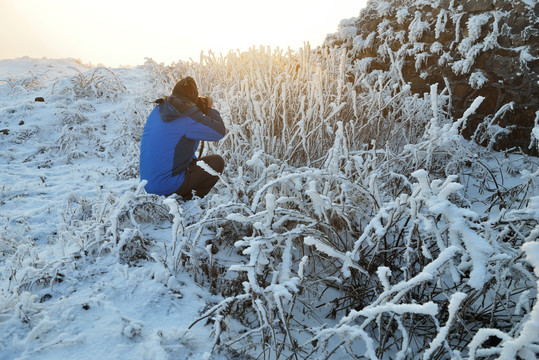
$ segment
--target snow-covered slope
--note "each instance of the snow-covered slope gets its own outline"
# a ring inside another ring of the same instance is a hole
[[[91,67],[73,59],[49,59],[45,58],[39,59],[24,57],[23,58],[11,59],[0,59],[0,80],[4,81],[11,80],[23,80],[35,75],[43,78],[47,78],[54,80],[59,77],[63,77],[75,75],[78,71],[83,72],[89,70]]]
[[[127,133],[131,121],[135,132],[141,131],[143,112],[136,116],[137,109],[146,109],[148,105],[137,103],[137,93],[145,86],[145,69],[116,69],[114,73],[123,78],[113,80],[125,85],[127,92],[116,97],[114,102],[104,97],[73,96],[76,76],[80,74],[101,74],[72,60],[24,59],[0,60],[0,84],[0,241],[1,270],[0,315],[0,359],[163,359],[167,358],[200,359],[207,357],[212,347],[211,328],[201,324],[187,329],[204,308],[218,299],[199,287],[184,272],[173,277],[161,261],[146,261],[143,266],[131,266],[117,254],[95,257],[88,253],[93,245],[80,243],[86,236],[78,231],[98,231],[79,227],[75,223],[83,223],[100,199],[112,206],[126,193],[132,194],[139,184],[135,173],[122,174],[130,162],[138,161],[137,144]],[[164,243],[171,239],[169,226],[161,229],[158,222],[149,224],[145,237],[159,238]],[[144,251],[151,254],[154,245],[147,245]],[[103,70],[103,79],[108,80],[109,70]],[[101,216],[112,215],[104,207]],[[35,97],[44,97],[44,102],[35,101]],[[164,256],[159,248],[156,256]]]

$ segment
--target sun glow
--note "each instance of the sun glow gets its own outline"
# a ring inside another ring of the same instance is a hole
[[[95,0],[88,2],[73,0],[1,0],[0,5],[0,58],[12,58],[25,56],[54,58],[71,57],[95,64],[101,63],[107,66],[132,65],[142,64],[146,57],[165,63],[192,58],[197,61],[201,51],[227,54],[230,50],[245,50],[253,46],[266,46],[297,49],[307,42],[314,46],[320,45],[327,34],[335,32],[342,19],[358,16],[361,8],[365,6],[367,0],[338,0],[334,1],[282,0],[265,1],[239,0],[194,2],[164,0],[157,2],[134,0]]]

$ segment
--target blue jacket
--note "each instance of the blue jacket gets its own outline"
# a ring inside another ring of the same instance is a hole
[[[146,122],[141,139],[140,150],[140,159],[139,163],[141,180],[148,180],[145,189],[148,193],[160,195],[169,195],[175,192],[182,185],[187,167],[196,157],[195,152],[199,145],[200,140],[209,141],[216,141],[222,139],[226,132],[224,124],[218,111],[210,108],[205,115],[190,101],[182,97],[170,96],[161,101],[150,114]]]

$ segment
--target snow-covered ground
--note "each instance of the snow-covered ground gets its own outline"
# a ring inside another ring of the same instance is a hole
[[[72,202],[84,198],[96,199],[104,194],[121,195],[138,187],[137,177],[118,177],[118,173],[125,165],[123,155],[117,158],[95,157],[92,140],[98,137],[103,146],[111,146],[119,135],[119,117],[129,118],[135,111],[134,96],[144,84],[145,73],[144,69],[116,69],[115,73],[121,76],[128,92],[115,101],[68,101],[62,94],[50,89],[55,83],[91,69],[70,59],[56,60],[23,58],[14,60],[0,60],[0,249],[0,359],[203,359],[209,356],[214,341],[210,338],[211,327],[201,322],[187,329],[207,306],[220,300],[195,284],[186,273],[172,277],[161,261],[147,261],[142,267],[119,263],[114,255],[97,257],[90,260],[77,252],[77,244],[69,239],[59,239],[58,234],[65,224],[63,216]],[[148,224],[144,230],[161,242],[171,241],[171,227],[160,228],[160,224]],[[162,256],[160,248],[155,248],[156,257]],[[35,101],[35,97],[44,97],[44,102]],[[34,79],[33,84],[24,83],[28,79]]]
[[[437,355],[478,360],[483,354],[518,353],[528,359],[538,353],[536,287],[539,208],[538,160],[522,154],[495,153],[464,141],[445,110],[448,93],[434,87],[422,99],[390,77],[373,79],[379,86],[368,86],[364,94],[351,91],[353,85],[345,83],[338,51],[328,53],[326,58],[312,60],[308,49],[299,56],[261,49],[223,60],[207,57],[205,66],[189,63],[169,68],[150,62],[137,68],[91,68],[72,60],[24,59],[0,60],[0,359],[224,359],[293,357],[318,359],[379,358],[401,358]],[[208,143],[207,151],[220,151],[227,160],[226,172],[207,198],[183,203],[144,193],[138,178],[138,147],[143,125],[155,99],[181,74],[198,75],[202,92],[209,89],[230,131],[219,147]],[[486,344],[490,335],[500,339],[500,346]],[[405,113],[396,121],[390,116]]]
[[[150,60],[140,67],[115,69],[88,66],[72,59],[30,59],[0,60],[0,359],[332,359],[428,359],[481,360],[486,358],[536,360],[539,354],[539,160],[518,147],[499,153],[490,147],[511,132],[493,120],[517,103],[505,104],[497,114],[480,115],[477,111],[490,94],[467,100],[464,115],[455,115],[452,82],[430,84],[430,92],[416,93],[403,77],[404,61],[415,53],[415,72],[437,56],[456,73],[471,73],[469,84],[474,88],[486,88],[492,80],[472,64],[478,54],[498,45],[505,15],[499,11],[464,17],[457,2],[437,15],[437,21],[423,21],[421,11],[409,12],[408,2],[397,9],[388,1],[370,1],[365,12],[383,17],[395,10],[399,25],[393,28],[386,19],[360,36],[355,18],[342,21],[339,31],[320,48],[295,51],[262,47],[220,55],[201,54],[200,60],[163,65]],[[205,152],[222,154],[227,167],[209,196],[184,202],[145,193],[138,174],[139,144],[143,126],[156,98],[168,94],[177,80],[188,74],[196,79],[201,95],[211,95],[229,133],[218,143],[206,143]],[[440,35],[451,20],[455,26],[454,41],[433,44],[428,54],[419,41],[425,31]],[[473,138],[490,145],[482,147],[460,135],[472,115],[481,121]],[[533,109],[536,117],[529,147],[539,147],[539,109]],[[521,69],[532,66],[529,46],[519,46]],[[386,57],[391,63],[387,70],[369,69],[376,59]],[[532,0],[521,3],[531,15]],[[371,51],[375,58],[360,58]],[[390,39],[402,50],[396,51]]]

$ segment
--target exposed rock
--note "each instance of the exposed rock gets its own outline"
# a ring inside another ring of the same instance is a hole
[[[452,96],[452,117],[457,120],[479,95],[486,98],[467,123],[467,128],[463,130],[463,135],[484,144],[488,143],[498,150],[520,147],[525,152],[537,155],[537,147],[530,147],[531,135],[539,108],[539,4],[530,0],[392,0],[388,1],[371,0],[358,17],[343,21],[337,33],[329,35],[325,42],[326,46],[347,47],[350,62],[364,61],[366,72],[389,71],[393,63],[400,61],[402,76],[410,85],[413,92],[421,94],[429,91],[431,84],[438,83],[443,87],[448,83]],[[500,109],[504,109],[491,125],[504,128],[495,138],[486,140],[482,134]],[[392,53],[388,54],[388,47]]]

